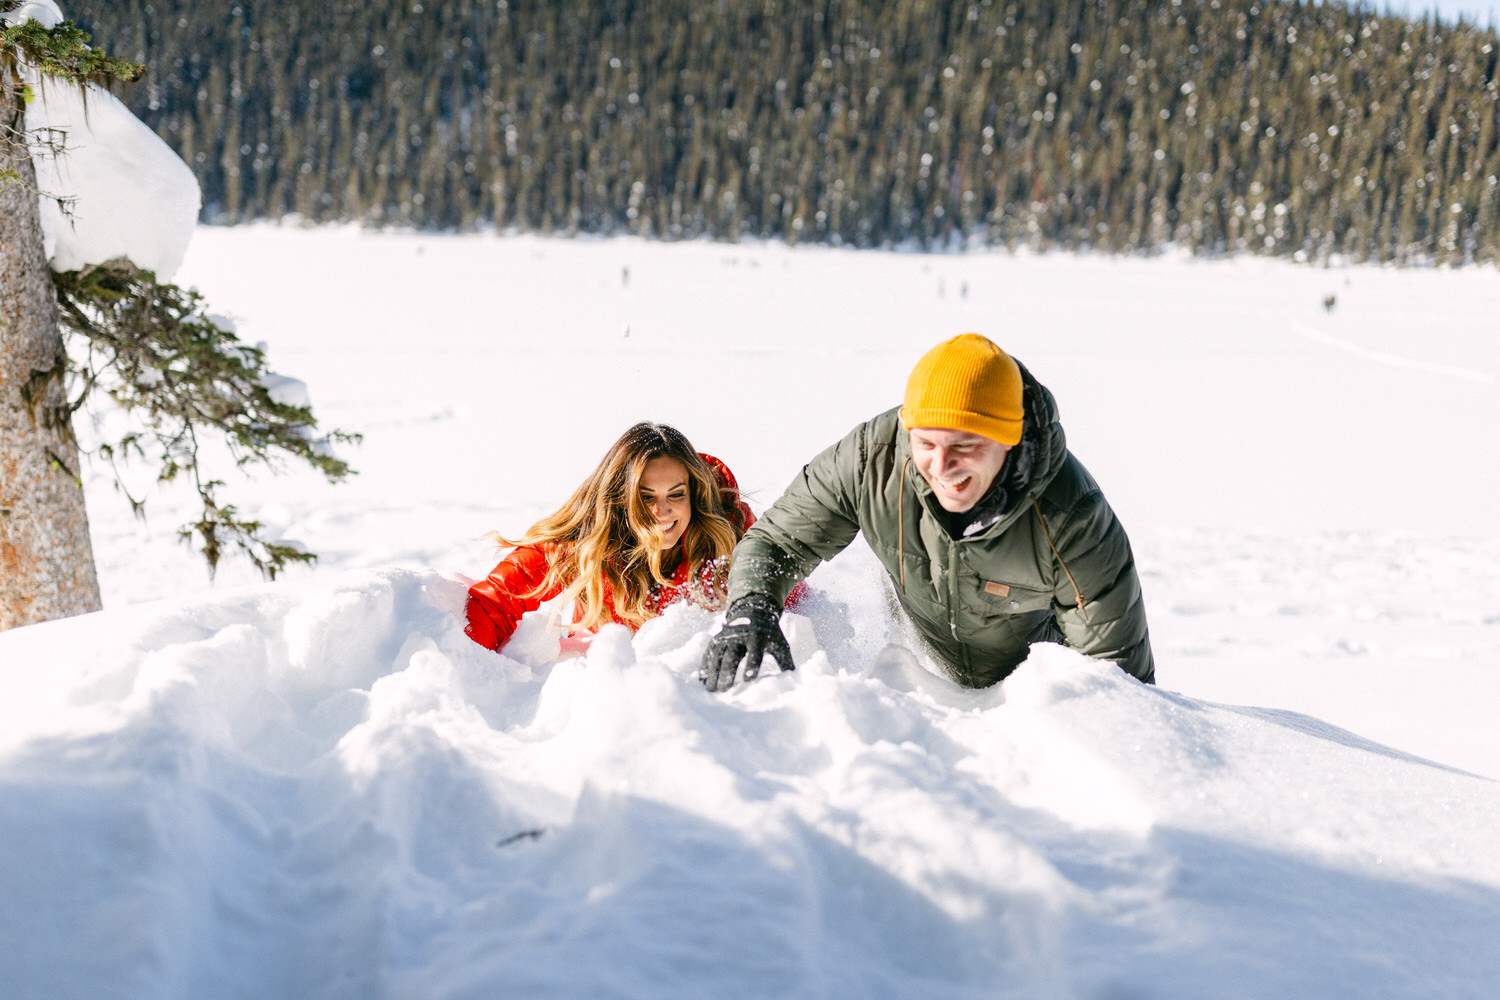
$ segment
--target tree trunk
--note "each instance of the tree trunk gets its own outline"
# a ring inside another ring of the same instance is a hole
[[[23,136],[24,120],[18,71],[12,59],[0,57],[0,630],[100,609],[100,599],[83,496],[78,453],[64,386],[65,362],[53,283],[44,252],[34,168]]]

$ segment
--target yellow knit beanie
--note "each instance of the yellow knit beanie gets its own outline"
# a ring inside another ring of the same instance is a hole
[[[979,434],[1013,447],[1021,440],[1024,414],[1022,381],[1017,363],[989,339],[969,332],[943,342],[923,356],[910,374],[900,417],[904,429],[927,427],[965,431]]]

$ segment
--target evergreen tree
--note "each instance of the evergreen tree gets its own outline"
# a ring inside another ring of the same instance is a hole
[[[288,563],[309,561],[314,555],[262,538],[261,527],[218,499],[223,483],[205,476],[198,449],[205,435],[223,438],[239,466],[293,455],[337,480],[350,470],[326,450],[326,442],[351,439],[338,431],[318,441],[311,411],[277,401],[268,390],[264,357],[206,318],[199,298],[121,260],[54,276],[45,258],[30,145],[39,140],[25,131],[24,106],[33,96],[22,73],[23,64],[45,74],[51,87],[137,80],[143,69],[88,46],[89,36],[66,20],[50,29],[32,21],[0,28],[0,629],[96,610],[100,605],[71,416],[100,390],[141,421],[137,429],[100,447],[105,460],[145,458],[161,462],[158,479],[190,478],[203,504],[201,516],[181,531],[185,539],[197,541],[212,570],[227,545],[240,547],[270,577]],[[0,0],[0,14],[17,8],[18,0]]]
[[[1027,4],[1014,0],[766,0],[751,2],[475,0],[288,1],[274,8],[230,0],[121,0],[93,11],[95,23],[141,44],[134,55],[170,69],[136,90],[132,107],[192,162],[204,185],[208,219],[231,222],[296,213],[309,222],[344,220],[432,227],[640,233],[669,238],[762,236],[860,246],[969,243],[1150,252],[1170,242],[1204,253],[1261,253],[1319,259],[1480,262],[1497,258],[1497,39],[1493,30],[1392,16],[1335,0],[1100,0]]]

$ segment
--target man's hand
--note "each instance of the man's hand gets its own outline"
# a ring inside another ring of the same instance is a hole
[[[746,682],[758,676],[764,654],[772,656],[783,671],[795,670],[789,647],[779,625],[781,607],[770,597],[760,594],[750,594],[736,600],[728,608],[724,627],[712,639],[705,653],[700,671],[700,678],[711,692],[726,690],[735,683],[737,670],[742,659],[747,660],[744,675]]]

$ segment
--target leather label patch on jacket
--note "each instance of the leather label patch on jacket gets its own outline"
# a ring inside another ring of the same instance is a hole
[[[984,587],[985,592],[995,596],[1004,597],[1008,596],[1010,592],[1010,587],[1006,584],[990,581],[986,581]]]

